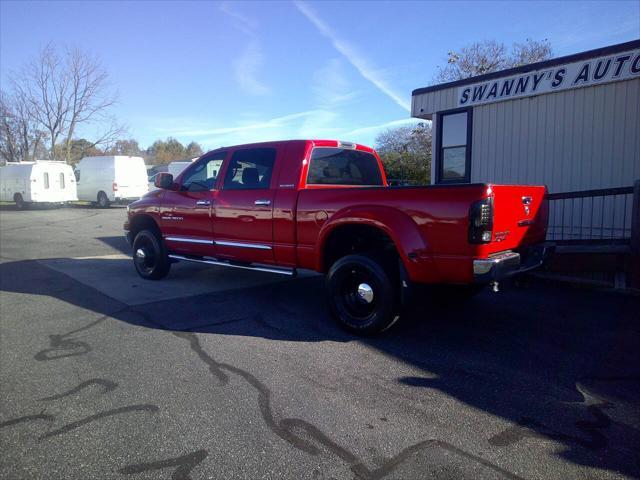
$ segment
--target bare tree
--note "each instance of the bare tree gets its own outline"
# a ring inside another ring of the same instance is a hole
[[[435,83],[443,83],[471,77],[545,60],[552,57],[552,50],[548,40],[537,41],[529,39],[522,43],[514,43],[510,51],[503,43],[493,40],[481,42],[476,42],[468,46],[463,47],[458,51],[449,51],[447,64],[444,68],[440,68],[434,80]]]
[[[13,95],[9,95],[5,92],[0,92],[0,156],[6,161],[13,162],[35,160],[43,151],[44,132],[39,131],[29,102],[18,92]]]
[[[115,95],[110,92],[108,81],[108,75],[96,58],[78,49],[65,49],[61,55],[54,45],[50,44],[39,53],[35,60],[27,64],[14,82],[17,92],[28,100],[36,120],[47,133],[50,145],[50,153],[55,159],[61,156],[67,161],[71,159],[72,142],[79,126],[91,124],[109,125],[97,137],[95,145],[103,145],[114,142],[123,131],[109,115],[109,109],[115,102]],[[61,140],[65,148],[55,148]]]

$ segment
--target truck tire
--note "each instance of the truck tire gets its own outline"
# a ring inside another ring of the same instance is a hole
[[[17,210],[22,210],[26,208],[26,205],[22,196],[19,192],[14,195],[14,199],[15,205]]]
[[[326,278],[326,290],[327,298],[331,312],[343,328],[352,333],[360,335],[371,335],[382,332],[393,325],[399,317],[399,290],[393,282],[393,277],[375,260],[367,256],[354,254],[342,257],[332,265]]]
[[[105,192],[101,191],[100,191],[97,196],[97,203],[98,207],[103,208],[109,208],[110,204],[110,202]]]
[[[150,230],[141,230],[135,237],[133,244],[133,259],[136,270],[142,278],[152,280],[158,280],[164,278],[169,272],[171,265],[162,241],[158,234]]]

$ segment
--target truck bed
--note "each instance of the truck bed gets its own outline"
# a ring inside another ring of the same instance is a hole
[[[548,211],[545,199],[546,188],[538,186],[509,186],[485,184],[468,184],[413,187],[330,188],[299,191],[297,202],[297,253],[300,266],[322,270],[317,263],[318,250],[327,234],[325,224],[331,227],[349,222],[369,224],[380,228],[385,222],[398,227],[384,229],[397,245],[409,245],[409,249],[399,248],[405,264],[409,265],[413,280],[424,282],[439,281],[462,282],[472,280],[471,259],[487,257],[500,252],[522,248],[545,240]],[[469,205],[488,196],[493,198],[494,223],[491,242],[477,245],[469,243],[467,234],[469,227]],[[527,215],[522,197],[531,197]]]

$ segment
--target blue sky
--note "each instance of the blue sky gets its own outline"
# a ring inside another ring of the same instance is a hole
[[[196,140],[208,149],[224,145],[283,138],[337,138],[373,145],[376,134],[387,128],[413,122],[409,117],[411,90],[430,84],[439,66],[446,64],[447,52],[478,40],[495,39],[509,44],[527,39],[549,39],[557,57],[563,55],[640,38],[640,1],[568,2],[294,2],[117,2],[24,2],[0,1],[0,78],[5,89],[9,72],[16,69],[49,42],[80,47],[100,57],[120,98],[113,112],[144,148],[156,139],[172,136],[184,142]]]

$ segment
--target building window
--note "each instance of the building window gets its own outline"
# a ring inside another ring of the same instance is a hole
[[[468,183],[470,179],[471,141],[471,124],[472,110],[446,112],[439,114],[438,131],[438,173],[437,183]]]
[[[49,176],[48,172],[45,172],[44,175],[44,187],[45,189],[49,189]]]

